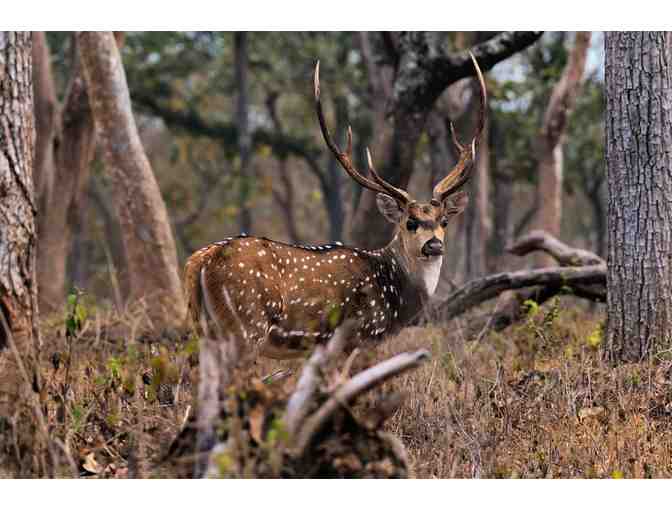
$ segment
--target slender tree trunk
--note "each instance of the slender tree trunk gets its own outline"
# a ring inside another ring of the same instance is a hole
[[[252,154],[251,147],[251,135],[249,127],[249,101],[247,77],[248,71],[248,34],[244,32],[234,32],[235,65],[235,79],[238,91],[237,98],[236,121],[238,133],[238,142],[240,158],[239,220],[240,231],[249,233],[252,229],[252,218],[249,203],[252,193],[251,158]]]
[[[490,157],[489,140],[489,124],[486,118],[486,123],[482,137],[482,142],[479,146],[472,178],[469,184],[470,190],[470,205],[465,212],[466,239],[466,278],[470,279],[482,276],[487,270],[487,248],[492,230],[492,223],[489,216],[489,202],[490,180],[489,161]],[[474,93],[473,98],[479,97]]]
[[[81,32],[78,36],[83,67],[92,108],[106,169],[110,176],[114,204],[121,228],[131,284],[131,297],[136,299],[146,297],[149,314],[156,324],[172,325],[182,320],[185,313],[185,302],[178,274],[176,249],[166,208],[152,170],[140,141],[133,115],[125,75],[117,45],[112,32]]]
[[[672,72],[670,68],[672,32],[607,32],[605,36],[606,66],[605,70],[607,103],[606,118],[606,131],[608,199],[608,222],[607,319],[606,342],[609,357],[613,362],[642,360],[664,349],[670,349],[672,342],[672,174]]]
[[[325,198],[329,223],[329,235],[328,242],[343,241],[343,231],[345,219],[345,213],[343,199],[343,171],[333,156],[329,153],[329,161],[327,165],[327,189],[322,191],[326,194]],[[339,94],[334,97],[334,108],[336,116],[336,130],[337,136],[343,136],[347,127],[347,102],[345,97]]]
[[[54,311],[62,307],[65,292],[67,259],[71,246],[72,223],[76,223],[79,212],[77,206],[88,178],[95,148],[95,128],[79,54],[77,38],[73,35],[73,51],[71,75],[66,93],[65,101],[58,124],[59,128],[54,135],[57,143],[53,144],[54,178],[52,192],[39,219],[39,238],[38,277],[40,284],[40,304],[45,311]]]
[[[493,227],[488,249],[489,254],[488,261],[488,273],[504,271],[507,265],[507,257],[506,248],[512,237],[511,209],[513,197],[513,171],[509,164],[504,158],[503,144],[504,140],[496,121],[491,116],[490,129],[490,146],[494,153],[494,157],[490,159],[493,164],[492,174],[494,187],[493,198]]]
[[[36,210],[34,193],[33,174],[35,139],[33,114],[32,49],[30,32],[0,32],[0,313],[12,332],[19,334],[37,334],[38,307],[37,302],[37,284],[35,276],[36,234],[35,222]],[[8,344],[4,325],[0,322],[0,349]]]
[[[301,235],[299,234],[295,211],[296,200],[294,194],[294,185],[292,181],[290,172],[288,171],[286,158],[283,158],[278,161],[279,169],[279,180],[283,190],[283,194],[278,191],[274,192],[276,201],[283,210],[285,223],[287,230],[290,242],[298,245],[301,241]]]
[[[556,237],[560,236],[562,208],[563,174],[563,145],[568,116],[573,108],[579,91],[584,70],[587,52],[590,42],[591,32],[577,32],[575,42],[562,75],[552,92],[539,135],[538,140],[539,152],[537,198],[538,206],[532,228],[544,230]],[[553,259],[547,255],[537,255],[537,265],[554,265]]]
[[[45,32],[36,31],[32,33],[33,79],[34,104],[36,133],[34,178],[35,186],[35,193],[41,212],[50,201],[54,177],[54,153],[53,149],[58,117],[58,104],[50,61],[50,53]]]

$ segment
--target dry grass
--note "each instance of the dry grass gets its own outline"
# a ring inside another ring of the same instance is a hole
[[[404,403],[385,426],[407,446],[416,477],[672,477],[672,438],[670,427],[672,412],[672,365],[666,352],[649,362],[612,369],[601,360],[600,316],[564,306],[564,301],[535,311],[527,321],[502,333],[487,335],[478,343],[462,338],[456,322],[446,329],[435,327],[411,328],[373,351],[360,355],[355,365],[367,364],[407,349],[432,348],[433,360],[416,370],[386,384],[381,391],[405,393]],[[187,334],[141,336],[146,318],[140,307],[121,314],[99,311],[91,314],[74,337],[67,337],[63,317],[54,317],[43,325],[45,344],[38,367],[42,378],[39,397],[55,450],[49,453],[39,434],[27,397],[32,392],[21,383],[9,352],[0,355],[0,477],[23,476],[171,477],[175,474],[155,464],[180,429],[193,403],[198,370],[193,361],[196,344]],[[257,374],[268,374],[282,364],[262,359],[255,368]],[[362,410],[380,395],[379,391],[360,404]],[[160,405],[177,389],[174,405]]]

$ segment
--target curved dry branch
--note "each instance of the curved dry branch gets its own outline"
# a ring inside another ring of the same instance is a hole
[[[350,327],[344,324],[338,328],[326,346],[318,345],[309,359],[304,366],[295,390],[288,401],[284,417],[285,428],[292,437],[306,416],[311,405],[313,398],[322,379],[321,374],[324,367],[332,360],[339,356],[343,351],[350,336]]]
[[[315,435],[321,428],[340,407],[350,402],[358,396],[381,384],[390,378],[398,375],[410,369],[415,368],[421,363],[429,359],[430,353],[426,350],[422,349],[414,352],[402,353],[378,364],[358,374],[349,380],[335,392],[331,398],[321,406],[319,410],[307,419],[296,436],[296,447],[295,454],[298,459],[303,455]]]
[[[589,251],[578,248],[574,248],[567,245],[550,234],[542,230],[533,230],[506,248],[508,252],[519,256],[523,256],[536,251],[542,251],[550,255],[562,266],[586,266],[606,264],[606,261],[597,255]]]

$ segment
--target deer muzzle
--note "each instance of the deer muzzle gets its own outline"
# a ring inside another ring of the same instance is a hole
[[[442,241],[435,237],[433,237],[424,244],[421,250],[422,255],[427,256],[425,257],[439,256],[443,254],[443,245]]]

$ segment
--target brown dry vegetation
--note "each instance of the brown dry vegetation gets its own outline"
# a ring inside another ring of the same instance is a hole
[[[354,413],[363,416],[372,402],[386,392],[401,392],[407,398],[384,427],[399,438],[407,448],[415,477],[672,477],[671,393],[672,367],[670,353],[662,353],[647,363],[611,368],[601,359],[601,316],[578,309],[568,297],[540,309],[533,305],[526,321],[499,334],[487,334],[477,343],[461,336],[459,320],[444,328],[433,326],[411,328],[357,359],[361,366],[405,350],[431,348],[432,361],[390,382],[358,403]],[[118,314],[85,306],[89,315],[74,338],[67,337],[63,317],[53,317],[43,323],[45,347],[40,358],[41,385],[39,394],[54,449],[48,453],[10,352],[5,350],[0,359],[0,477],[18,476],[171,477],[178,474],[166,465],[157,467],[157,460],[163,455],[193,409],[198,369],[193,359],[197,343],[185,334],[139,335],[147,318],[141,305]],[[254,369],[259,376],[280,368],[280,363],[262,359]],[[296,382],[294,377],[282,383],[290,388]],[[174,405],[161,405],[173,396]]]

